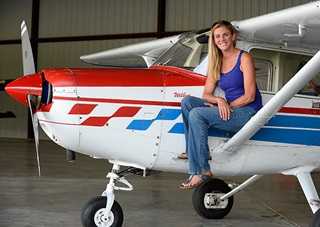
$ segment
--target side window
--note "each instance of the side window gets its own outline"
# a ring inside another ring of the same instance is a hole
[[[259,90],[270,91],[272,90],[271,84],[272,78],[272,64],[270,61],[264,60],[254,59],[255,68],[256,74],[256,79]]]
[[[299,94],[307,95],[312,96],[320,96],[320,73],[318,73],[315,77],[306,84],[298,93]]]

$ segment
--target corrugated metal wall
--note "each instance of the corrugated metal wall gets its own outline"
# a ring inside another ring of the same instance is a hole
[[[54,37],[77,36],[95,35],[116,34],[155,32],[157,28],[157,0],[96,0],[92,1],[84,0],[41,0],[40,9],[40,22],[39,37]]]
[[[222,19],[231,21],[245,19],[256,16],[261,15],[279,10],[293,6],[300,5],[310,1],[304,0],[196,0],[198,1],[190,0],[168,0],[166,8],[166,31],[183,30],[195,30],[211,26],[213,22]]]
[[[164,32],[159,30],[158,18],[158,5],[165,6],[163,23],[165,32],[171,32],[202,29],[210,26],[215,21],[219,19],[234,20],[240,20],[276,11],[285,8],[310,2],[307,0],[183,0],[74,0],[0,0],[0,79],[14,79],[22,75],[21,45],[19,45],[21,20],[25,20],[31,35],[32,15],[33,3],[39,2],[39,10],[38,57],[37,62],[38,70],[49,67],[92,67],[79,61],[79,56],[138,42],[154,39],[150,34]],[[27,123],[28,109],[10,98],[4,91],[0,91],[0,113],[11,109],[18,117],[14,119],[0,119],[0,137],[13,138],[27,138]],[[86,36],[94,37],[95,36],[120,35],[135,34],[138,38],[121,36],[121,39],[113,39],[85,40]],[[78,42],[69,37],[80,37]],[[57,39],[62,37],[62,41]],[[82,42],[81,37],[85,39]],[[45,138],[42,134],[41,138]]]

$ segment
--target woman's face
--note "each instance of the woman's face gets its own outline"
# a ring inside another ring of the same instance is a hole
[[[235,38],[235,34],[231,34],[230,30],[226,27],[225,26],[221,26],[221,27],[215,29],[213,33],[213,38],[214,42],[218,48],[222,50],[222,51],[227,50],[232,47],[233,47],[233,41]]]

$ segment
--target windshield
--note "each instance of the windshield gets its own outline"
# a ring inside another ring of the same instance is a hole
[[[190,70],[192,70],[201,63],[202,60],[207,56],[208,30],[208,29],[196,32],[192,32],[186,33],[182,35],[178,42],[177,42],[160,57],[153,65],[173,66]]]

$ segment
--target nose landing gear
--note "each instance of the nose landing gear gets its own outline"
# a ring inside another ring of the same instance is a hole
[[[123,212],[121,207],[115,199],[115,195],[114,191],[116,190],[129,191],[133,190],[133,186],[122,176],[120,174],[127,170],[120,171],[120,165],[114,164],[112,169],[106,177],[110,179],[105,191],[103,192],[101,196],[96,197],[87,202],[83,209],[81,218],[83,227],[91,227],[95,226],[100,227],[121,227],[123,222]],[[127,187],[119,187],[115,185],[116,181],[123,183]]]

